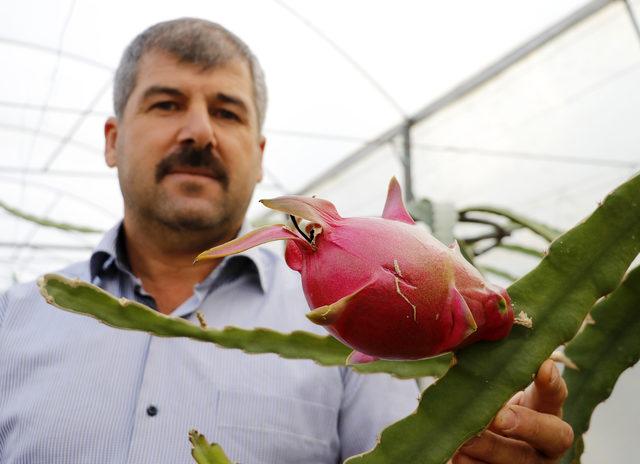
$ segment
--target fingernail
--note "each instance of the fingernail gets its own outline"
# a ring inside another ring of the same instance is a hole
[[[517,419],[516,414],[509,408],[508,408],[501,411],[496,418],[496,426],[500,429],[504,431],[509,431],[514,428],[515,428]]]
[[[521,400],[524,395],[524,391],[520,391],[514,395],[509,401],[508,403],[510,404],[514,404],[519,405]]]
[[[559,377],[559,373],[555,365],[552,365],[551,369],[551,373],[549,379],[549,383],[550,385],[554,385],[557,381]]]

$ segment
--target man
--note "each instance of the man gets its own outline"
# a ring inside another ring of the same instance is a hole
[[[283,360],[274,355],[253,356],[189,340],[161,338],[109,328],[90,319],[48,307],[32,283],[16,286],[0,298],[0,463],[131,462],[190,462],[186,432],[193,427],[222,445],[232,459],[244,463],[334,463],[371,448],[380,429],[415,409],[417,392],[413,383],[396,381],[385,375],[360,376],[345,368],[323,368],[311,362]],[[221,27],[203,20],[183,19],[155,25],[136,38],[126,50],[116,74],[114,89],[115,117],[105,122],[106,164],[117,169],[125,207],[124,221],[107,233],[88,261],[70,266],[62,273],[88,280],[117,295],[141,301],[163,313],[194,320],[195,310],[201,310],[210,326],[271,327],[281,331],[319,330],[303,318],[306,306],[298,277],[271,252],[258,248],[221,261],[192,266],[194,255],[238,235],[255,185],[261,180],[265,138],[260,134],[266,107],[266,93],[261,68],[245,44]],[[558,418],[567,390],[552,363],[544,364],[534,384],[500,413],[492,428],[453,457],[453,463],[551,463],[570,445],[571,428]]]

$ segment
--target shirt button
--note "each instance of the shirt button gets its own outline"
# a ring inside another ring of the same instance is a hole
[[[158,411],[157,407],[153,405],[150,405],[146,410],[148,416],[152,417],[157,415]]]

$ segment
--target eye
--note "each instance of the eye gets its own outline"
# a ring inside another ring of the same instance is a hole
[[[173,101],[160,101],[151,105],[151,109],[157,109],[163,111],[174,111],[178,109],[179,107],[177,103]]]
[[[213,110],[213,116],[219,118],[223,119],[236,121],[240,121],[240,117],[235,113],[229,110],[221,108],[218,108]]]

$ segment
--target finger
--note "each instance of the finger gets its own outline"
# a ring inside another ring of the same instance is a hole
[[[452,460],[447,463],[448,464],[487,464],[487,462],[485,461],[478,460],[474,458],[461,453],[456,453],[452,459]]]
[[[469,441],[459,449],[459,453],[472,459],[479,462],[489,462],[493,464],[512,464],[516,463],[527,464],[538,464],[549,461],[525,442],[501,436],[497,434],[487,430],[477,437]],[[455,458],[453,463],[456,464]]]
[[[558,457],[572,445],[573,439],[573,432],[571,426],[555,415],[537,412],[524,406],[514,405],[502,407],[492,424],[492,429],[498,431],[501,435],[525,441],[534,448],[549,457]]]
[[[463,455],[480,462],[489,462],[496,464],[531,463],[537,462],[541,456],[530,446],[524,442],[501,436],[486,429],[482,434],[470,440],[463,445],[458,452]]]
[[[568,390],[565,382],[555,364],[552,360],[548,359],[540,367],[532,384],[528,386],[520,403],[522,405],[543,413],[552,414],[562,418],[562,406],[568,395]]]
[[[514,404],[515,405],[519,405],[523,404],[525,393],[524,391],[520,391],[513,395],[513,396],[506,404],[506,405],[510,405]]]

